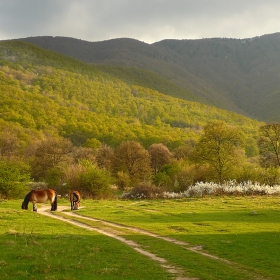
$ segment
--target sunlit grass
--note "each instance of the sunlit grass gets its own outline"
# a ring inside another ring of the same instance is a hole
[[[272,279],[279,279],[280,271],[279,265],[280,261],[279,245],[280,235],[280,214],[279,197],[259,196],[255,197],[213,197],[147,201],[99,200],[82,200],[81,209],[74,212],[79,214],[139,228],[186,242],[190,246],[199,246],[202,251],[233,262],[234,265],[219,260],[211,259],[182,247],[163,240],[127,231],[122,232],[123,236],[140,244],[149,251],[168,260],[173,264],[184,268],[186,275],[203,279],[257,279],[257,276]],[[95,232],[87,231],[38,214],[31,211],[24,211],[20,209],[21,201],[2,201],[0,205],[1,209],[0,224],[1,243],[0,270],[4,278],[11,279],[170,279],[170,275],[166,272],[155,262],[139,254],[132,249],[118,241]],[[92,226],[103,227],[100,223],[86,221],[79,218],[79,220]],[[59,199],[59,205],[68,205],[70,212],[70,204],[67,200]]]
[[[238,263],[249,269],[256,270],[258,273],[277,278],[276,275],[280,275],[280,268],[278,264],[280,261],[280,251],[275,249],[279,247],[280,233],[280,212],[279,197],[259,196],[255,197],[208,197],[200,199],[196,198],[173,200],[143,201],[93,201],[95,202],[85,201],[86,208],[80,210],[81,214],[88,215],[124,224],[142,228],[159,234],[168,236],[199,246],[205,251],[215,255]]]
[[[6,279],[63,279],[67,280],[82,279],[149,279],[150,275],[155,279],[168,279],[170,275],[157,263],[146,258],[127,246],[115,240],[97,233],[78,228],[50,218],[42,216],[31,211],[15,210],[20,205],[18,201],[1,202],[0,235],[1,235],[0,248],[0,266],[1,278]]]

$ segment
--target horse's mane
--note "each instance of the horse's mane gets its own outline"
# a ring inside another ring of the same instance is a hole
[[[27,208],[28,206],[28,202],[29,204],[30,197],[33,191],[34,190],[31,191],[26,195],[22,204],[22,208],[23,206]]]

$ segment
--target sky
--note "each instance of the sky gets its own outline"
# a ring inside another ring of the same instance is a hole
[[[222,38],[252,38],[258,36],[280,32],[280,0],[275,0],[0,0],[0,40],[40,36],[59,36],[70,37],[90,41],[101,41],[118,38],[133,38],[150,44],[165,39],[196,39],[217,37]]]

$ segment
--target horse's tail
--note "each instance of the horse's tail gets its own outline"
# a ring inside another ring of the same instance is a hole
[[[57,201],[57,194],[55,191],[55,198],[53,204],[53,209],[52,207],[53,211],[55,211],[57,210],[58,199]]]
[[[28,210],[28,206],[30,199],[31,193],[32,195],[33,190],[29,192],[25,197],[23,202],[22,203],[22,209],[27,210]]]

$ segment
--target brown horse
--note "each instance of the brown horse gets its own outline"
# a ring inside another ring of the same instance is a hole
[[[32,202],[33,204],[33,211],[37,211],[37,208],[36,203],[44,203],[48,200],[50,201],[51,207],[51,211],[53,211],[57,210],[57,192],[52,189],[48,189],[44,190],[33,190],[31,191],[26,195],[22,204],[22,209],[28,210],[28,206],[29,202]]]
[[[80,201],[81,197],[79,192],[77,191],[71,191],[69,194],[69,198],[71,205],[71,210],[78,210],[80,206]]]

